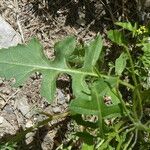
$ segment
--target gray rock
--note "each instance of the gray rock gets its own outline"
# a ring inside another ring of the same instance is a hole
[[[26,123],[25,127],[28,128],[32,127],[33,126],[33,122],[30,120],[29,119]]]
[[[8,114],[13,114],[13,110],[14,111],[12,107],[10,105],[6,105],[4,109]]]
[[[54,113],[60,113],[61,112],[61,108],[59,107],[53,107],[52,109]]]
[[[0,131],[1,136],[2,135],[7,133],[11,134],[15,134],[15,131],[13,126],[3,117],[1,117]]]
[[[6,48],[8,47],[18,45],[16,44],[21,43],[21,36],[13,29],[9,23],[7,23],[0,15],[0,48]]]
[[[65,95],[63,93],[60,89],[57,89],[57,103],[61,105],[65,103],[66,101]]]
[[[22,113],[22,115],[26,117],[26,118],[30,118],[32,116],[31,111],[30,104],[29,106],[28,100],[25,96],[23,97],[21,97],[17,98],[16,104],[16,108]]]
[[[3,100],[5,99],[0,98],[0,109],[4,108],[2,107],[7,103]]]
[[[11,89],[9,87],[5,87],[1,89],[1,92],[4,94],[9,95],[11,93]]]

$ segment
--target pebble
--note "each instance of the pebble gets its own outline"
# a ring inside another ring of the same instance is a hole
[[[2,93],[8,95],[12,92],[11,91],[8,87],[6,87],[2,89]]]
[[[5,101],[4,100],[0,98],[0,108],[4,108],[2,107],[5,105]]]
[[[0,117],[0,124],[2,124],[4,120],[4,119],[1,115]]]
[[[30,120],[28,120],[25,126],[27,128],[29,128],[33,126],[33,122]]]
[[[57,89],[57,103],[61,105],[65,103],[66,101],[65,95],[63,93],[60,89]]]
[[[64,104],[63,105],[64,110],[65,109],[68,108],[68,104],[66,103]]]
[[[61,108],[59,107],[53,107],[52,109],[54,113],[60,113],[61,112]]]
[[[6,105],[4,109],[8,114],[13,114],[14,111],[12,107],[8,105]]]
[[[34,132],[30,132],[26,134],[26,140],[25,141],[27,145],[31,144],[31,143],[34,139]]]
[[[24,116],[27,118],[30,118],[32,115],[30,111],[31,107],[30,109],[30,106],[28,102],[28,100],[25,96],[23,97],[18,97],[18,100],[16,102],[16,106],[17,108],[22,114]]]

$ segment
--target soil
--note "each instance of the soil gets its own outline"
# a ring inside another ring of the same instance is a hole
[[[106,31],[110,28],[114,27],[113,22],[118,21],[125,21],[126,19],[132,21],[138,21],[142,22],[141,15],[139,14],[135,3],[129,2],[124,2],[124,7],[117,1],[109,1],[109,3],[93,0],[89,0],[86,4],[84,0],[44,0],[0,0],[0,13],[5,20],[21,35],[22,43],[26,43],[33,37],[38,38],[44,47],[45,54],[50,58],[54,55],[54,44],[68,35],[72,35],[76,36],[77,40],[89,41],[91,39],[99,32],[105,36]],[[39,89],[41,80],[41,75],[38,73],[34,73],[22,87],[16,88],[11,87],[12,81],[7,81],[3,79],[0,79],[0,142],[4,141],[19,132],[46,118],[44,115],[38,112],[43,111],[53,115],[65,112],[68,110],[68,104],[71,99],[72,94],[71,92],[69,78],[65,75],[58,78],[56,95],[54,101],[50,104],[43,98],[40,95]],[[69,137],[73,132],[72,122],[68,116],[66,118],[50,122],[49,124],[40,128],[34,132],[29,133],[18,147],[18,149],[49,150],[56,149],[69,141]],[[116,8],[116,12],[112,11]],[[131,6],[126,4],[131,3]],[[134,8],[132,15],[130,15]]]

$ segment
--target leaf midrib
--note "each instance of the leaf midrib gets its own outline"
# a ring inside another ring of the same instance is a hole
[[[30,67],[34,68],[38,70],[43,70],[41,69],[48,70],[53,70],[61,72],[71,73],[76,74],[88,75],[98,77],[98,75],[96,73],[88,72],[80,70],[68,69],[64,68],[60,68],[48,66],[44,66],[34,65],[25,64],[21,63],[23,64],[14,63],[10,62],[12,63],[4,62],[0,62],[2,64],[6,64],[19,66]]]

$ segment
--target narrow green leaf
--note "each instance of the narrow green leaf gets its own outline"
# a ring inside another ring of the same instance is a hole
[[[103,110],[102,111],[104,104],[103,98],[101,95],[99,98],[99,93],[95,92],[97,91],[93,89],[91,90],[92,92],[91,91],[92,97],[92,99],[96,101],[97,106],[98,116],[99,129],[100,137],[103,138],[104,138],[104,119],[102,114],[104,113],[102,112]]]
[[[89,45],[85,47],[85,59],[83,68],[87,71],[93,71],[93,67],[94,67],[101,53],[103,44],[102,41],[102,40],[101,36],[97,36],[90,44],[89,42]]]
[[[108,38],[115,43],[121,46],[123,46],[125,44],[125,40],[124,36],[120,31],[116,30],[111,30],[109,31],[108,32]]]
[[[142,61],[145,67],[149,69],[150,67],[150,43],[146,43],[142,44],[143,46],[142,50],[143,50],[144,53],[142,57]]]
[[[120,76],[124,70],[126,66],[126,62],[128,58],[126,53],[123,52],[119,57],[119,58],[116,59],[115,64],[115,74]]]
[[[138,29],[137,28],[136,22],[134,26],[132,26],[131,22],[116,22],[115,24],[119,26],[132,32],[136,32],[134,31]]]

